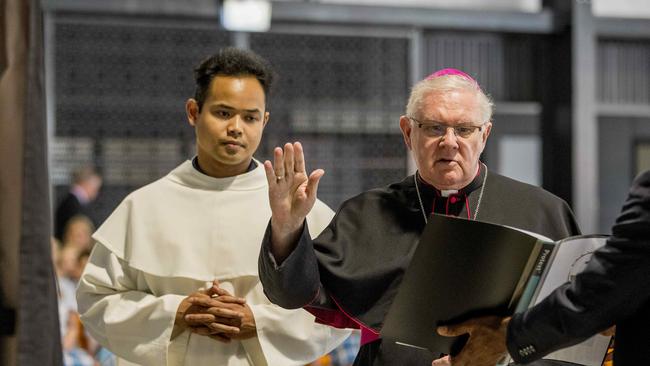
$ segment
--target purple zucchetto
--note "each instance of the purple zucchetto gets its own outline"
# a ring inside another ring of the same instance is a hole
[[[445,68],[437,71],[436,71],[425,78],[425,80],[430,80],[438,77],[450,75],[455,75],[460,76],[470,81],[476,85],[480,91],[480,87],[477,81],[474,79],[468,74],[460,70],[453,68]]]

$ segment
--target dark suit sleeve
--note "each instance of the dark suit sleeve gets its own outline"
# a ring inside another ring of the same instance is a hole
[[[270,250],[271,244],[271,226],[270,221],[265,233],[259,258],[258,265],[259,275],[266,295],[272,303],[288,309],[295,309],[304,307],[308,305],[316,305],[320,302],[327,302],[327,297],[321,284],[317,258],[314,251],[313,244],[306,221],[305,222],[299,240],[291,254],[279,266]]]
[[[650,170],[641,175],[634,181],[627,200],[612,230],[613,234],[605,246],[595,252],[586,269],[576,277],[575,281],[561,286],[539,304],[523,313],[514,315],[508,327],[507,344],[509,353],[517,363],[524,363],[536,360],[553,351],[579,343],[594,334],[631,317],[650,301],[650,293],[647,289],[647,282],[650,277]]]

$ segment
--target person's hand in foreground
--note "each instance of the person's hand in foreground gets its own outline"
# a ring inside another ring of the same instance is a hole
[[[469,334],[469,339],[459,354],[452,356],[447,356],[433,361],[431,366],[494,366],[507,355],[506,340],[507,328],[510,318],[505,318],[489,316],[469,320],[460,324],[447,326],[441,326],[436,329],[440,335],[452,337],[465,334]]]

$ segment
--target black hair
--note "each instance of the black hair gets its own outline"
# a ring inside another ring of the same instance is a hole
[[[196,83],[195,97],[200,111],[209,91],[210,84],[214,77],[218,75],[227,76],[253,76],[258,80],[264,91],[267,105],[269,94],[275,75],[268,61],[251,51],[230,47],[228,47],[209,57],[200,63],[194,70],[194,75]]]

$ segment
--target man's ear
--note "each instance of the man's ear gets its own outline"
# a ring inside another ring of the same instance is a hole
[[[401,116],[399,121],[400,125],[400,129],[402,133],[404,141],[410,151],[411,149],[412,151],[411,134],[413,130],[412,125],[409,119],[405,116]]]
[[[487,122],[484,126],[485,126],[485,129],[483,133],[482,134],[482,141],[484,145],[485,145],[490,134],[492,126],[492,124],[491,122]]]
[[[195,127],[196,121],[198,120],[199,112],[198,102],[195,99],[191,98],[186,101],[185,107],[186,113],[186,114],[188,121],[188,122],[191,126]]]
[[[265,127],[268,122],[270,118],[270,114],[269,112],[265,112],[264,114],[263,123],[263,128]]]

